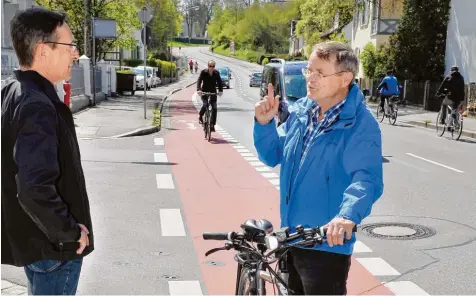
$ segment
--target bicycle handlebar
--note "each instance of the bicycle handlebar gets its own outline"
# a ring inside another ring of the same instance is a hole
[[[327,233],[327,228],[322,227],[310,228],[304,228],[301,226],[296,227],[296,232],[289,234],[288,232],[289,228],[285,228],[278,232],[274,232],[267,236],[276,236],[279,242],[285,244],[295,240],[299,238],[303,238],[307,242],[315,240],[317,238],[318,240],[326,237]],[[216,233],[210,232],[206,232],[202,234],[204,240],[226,240],[230,241],[237,240],[245,240],[249,242],[258,242],[263,243],[266,236],[262,235],[245,235],[244,233],[230,232],[224,232]],[[357,226],[354,226],[352,231],[355,232],[357,231]]]

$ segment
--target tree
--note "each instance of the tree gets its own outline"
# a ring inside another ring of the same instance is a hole
[[[168,55],[168,40],[176,36],[181,29],[182,20],[183,20],[182,16],[178,9],[179,4],[179,0],[147,0],[147,5],[149,5],[153,11],[153,17],[151,21],[148,25],[151,28],[152,32],[150,47],[155,50],[158,54],[164,54]],[[145,0],[138,0],[137,2],[139,7],[141,7],[145,4]]]
[[[108,18],[115,19],[117,23],[117,38],[114,40],[96,40],[96,60],[102,59],[108,51],[117,46],[125,48],[133,48],[135,45],[135,40],[132,35],[133,31],[140,28],[140,22],[136,14],[136,8],[134,3],[130,0],[95,0],[91,5],[91,16],[97,18]],[[83,0],[36,0],[37,4],[51,9],[64,11],[68,16],[68,23],[78,44],[83,44],[88,41],[84,39],[84,29],[86,25],[85,18],[85,14]],[[84,46],[79,46],[80,54],[84,54]]]
[[[447,26],[449,20],[450,0],[404,0],[404,14],[398,28],[397,35],[391,39],[395,48],[395,66],[399,75],[407,79],[420,80],[441,80],[445,69],[445,58]]]
[[[320,36],[333,27],[336,14],[339,13],[338,26],[344,25],[348,23],[352,20],[355,3],[355,0],[306,0],[300,7],[301,18],[296,27],[297,34],[305,39],[307,44],[306,52],[309,53],[310,49],[313,45],[321,40]]]

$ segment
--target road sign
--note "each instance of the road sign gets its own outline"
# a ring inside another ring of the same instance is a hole
[[[150,7],[146,6],[139,12],[138,11],[138,16],[139,18],[142,23],[149,23],[153,16],[152,14],[152,10]]]

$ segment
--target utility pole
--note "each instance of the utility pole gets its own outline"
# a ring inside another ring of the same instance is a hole
[[[83,40],[84,42],[83,47],[84,45],[83,51],[84,49],[84,55],[91,57],[91,53],[90,48],[91,48],[90,44],[91,28],[91,20],[90,16],[91,8],[91,0],[83,0],[85,18],[84,19],[84,36]]]

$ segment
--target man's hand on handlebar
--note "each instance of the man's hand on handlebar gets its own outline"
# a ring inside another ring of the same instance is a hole
[[[197,95],[200,96],[202,95],[202,91],[200,89],[198,92],[197,90]]]
[[[337,217],[332,220],[326,225],[323,227],[327,228],[327,233],[326,235],[329,246],[332,247],[335,245],[344,245],[344,235],[346,235],[346,239],[349,240],[352,238],[353,231],[355,224],[350,220],[343,218],[339,218]]]

